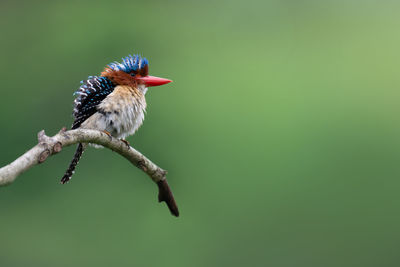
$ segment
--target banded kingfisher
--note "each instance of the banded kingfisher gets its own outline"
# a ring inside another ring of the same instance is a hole
[[[106,66],[99,76],[89,76],[87,80],[81,81],[81,85],[78,90],[73,94],[77,96],[74,102],[74,108],[73,113],[74,119],[71,129],[93,129],[102,131],[112,137],[119,138],[128,145],[130,144],[123,138],[134,134],[143,123],[146,106],[146,102],[145,95],[149,87],[163,85],[172,82],[171,80],[148,75],[148,67],[149,63],[147,59],[138,55],[129,55],[120,62],[115,61]],[[79,143],[74,156],[67,170],[61,180],[62,185],[69,182],[82,155],[88,144]],[[174,200],[171,204],[166,201],[170,210],[173,215],[178,216],[179,213]],[[169,190],[168,183],[163,184],[161,180],[158,184],[160,191],[165,190]]]

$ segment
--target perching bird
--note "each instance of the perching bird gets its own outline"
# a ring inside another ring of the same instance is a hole
[[[130,56],[123,58],[121,63],[114,62],[106,66],[100,76],[89,76],[88,80],[81,81],[82,84],[76,93],[77,96],[74,102],[74,112],[73,110],[74,121],[72,125],[72,129],[93,129],[102,131],[114,137],[123,139],[128,136],[134,134],[137,129],[142,125],[146,106],[146,102],[145,95],[149,87],[162,85],[171,82],[171,80],[148,75],[148,60],[138,55]],[[60,182],[64,184],[70,180],[86,146],[86,144],[79,143],[73,159],[69,167]]]

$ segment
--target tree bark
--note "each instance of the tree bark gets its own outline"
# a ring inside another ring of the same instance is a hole
[[[114,151],[123,156],[133,164],[144,172],[158,185],[159,190],[158,201],[165,201],[171,212],[174,216],[179,216],[179,211],[166,179],[167,171],[159,167],[135,149],[119,139],[114,138],[100,131],[95,130],[79,129],[66,131],[64,127],[59,133],[52,137],[46,136],[44,130],[38,133],[38,144],[8,165],[0,168],[0,186],[4,186],[13,182],[18,176],[32,167],[43,162],[50,156],[60,152],[64,147],[80,143],[92,143],[101,145]]]

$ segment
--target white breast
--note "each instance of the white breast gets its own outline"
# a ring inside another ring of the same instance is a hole
[[[117,138],[124,138],[135,133],[138,128],[142,125],[144,119],[144,115],[146,107],[146,103],[144,95],[141,91],[133,89],[127,86],[117,86],[112,93],[105,98],[98,106],[98,112],[93,115],[80,126],[83,128],[103,130],[107,131],[113,136]]]

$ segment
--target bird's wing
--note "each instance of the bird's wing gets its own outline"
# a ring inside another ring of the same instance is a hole
[[[114,90],[115,86],[108,78],[104,77],[91,76],[86,80],[81,82],[82,84],[78,90],[74,94],[78,95],[74,101],[74,108],[73,115],[75,119],[72,125],[72,129],[76,129],[87,119],[97,111],[97,105],[108,95]]]

